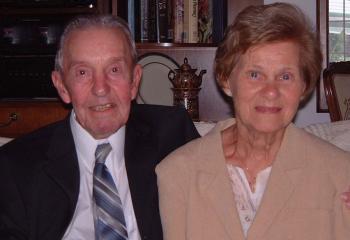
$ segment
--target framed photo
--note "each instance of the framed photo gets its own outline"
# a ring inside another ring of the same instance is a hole
[[[324,57],[323,65],[323,69],[326,69],[328,65],[329,60],[328,55],[328,0],[317,0],[317,27],[318,35],[322,48],[322,53]],[[328,108],[326,98],[324,87],[324,82],[323,75],[321,72],[320,78],[318,82],[316,91],[317,97],[317,112],[328,112]]]

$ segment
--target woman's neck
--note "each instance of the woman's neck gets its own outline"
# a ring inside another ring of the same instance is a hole
[[[240,125],[241,124],[236,124],[231,127],[224,130],[222,134],[223,145],[226,161],[234,165],[244,169],[253,175],[256,175],[260,171],[271,165],[272,165],[282,141],[285,129],[283,129],[277,132],[269,133],[258,132]]]

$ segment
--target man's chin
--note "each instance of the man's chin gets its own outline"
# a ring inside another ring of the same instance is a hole
[[[104,124],[100,125],[95,125],[91,132],[89,133],[96,139],[101,139],[106,138],[118,131],[124,124],[120,124],[116,125],[114,121],[114,123],[112,126],[111,124],[105,125]]]

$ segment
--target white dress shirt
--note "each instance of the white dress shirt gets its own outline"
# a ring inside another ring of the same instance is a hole
[[[92,202],[93,172],[95,161],[95,151],[97,146],[108,141],[112,147],[112,151],[108,156],[105,163],[112,176],[118,190],[121,200],[123,208],[129,240],[141,240],[132,203],[125,164],[124,152],[125,136],[125,125],[114,134],[103,140],[96,140],[76,121],[74,111],[71,115],[70,122],[77,153],[80,173],[80,190],[77,205],[71,222],[67,229],[63,238],[65,240],[87,240],[95,238],[94,227]]]

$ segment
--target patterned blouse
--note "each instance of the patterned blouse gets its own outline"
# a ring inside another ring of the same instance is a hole
[[[256,176],[255,190],[253,193],[251,190],[249,184],[243,169],[233,165],[227,162],[227,167],[231,182],[231,184],[235,199],[237,209],[239,214],[240,220],[245,237],[246,237],[249,229],[253,221],[260,204],[262,198],[270,175],[271,170],[271,166],[266,168],[258,173],[257,178]]]

